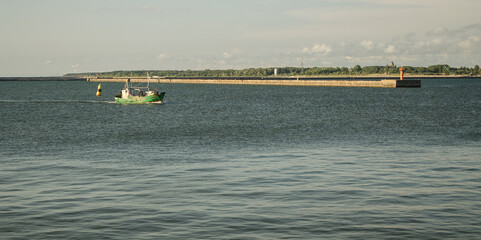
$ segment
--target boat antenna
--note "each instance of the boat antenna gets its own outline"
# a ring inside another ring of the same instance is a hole
[[[148,71],[147,72],[147,89],[149,89],[150,82],[150,78],[151,78]]]

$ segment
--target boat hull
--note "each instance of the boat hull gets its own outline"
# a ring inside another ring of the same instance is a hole
[[[115,102],[122,104],[140,104],[159,103],[163,103],[163,99],[165,94],[165,92],[161,92],[163,93],[156,93],[152,95],[146,96],[129,96],[126,100],[125,98],[115,97]]]

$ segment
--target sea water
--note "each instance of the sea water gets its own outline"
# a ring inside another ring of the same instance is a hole
[[[223,85],[151,84],[160,91],[166,91],[165,103],[148,105],[122,105],[114,103],[114,96],[122,87],[123,83],[102,83],[103,97],[95,97],[98,83],[52,81],[30,82],[0,81],[0,239],[349,239],[478,239],[481,234],[481,79],[425,79],[421,88],[403,89]]]

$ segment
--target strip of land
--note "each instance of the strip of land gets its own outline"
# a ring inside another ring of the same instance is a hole
[[[295,79],[304,80],[361,80],[390,79],[392,80],[399,79],[399,75],[388,75],[374,74],[372,75],[344,75],[334,76],[330,75],[326,76],[301,76],[279,77],[264,77],[260,76],[256,77],[189,77],[152,77],[151,79],[161,78],[166,79],[220,79],[243,80],[254,80],[258,79],[271,80],[291,80]],[[0,81],[90,81],[95,81],[94,78],[105,79],[121,79],[118,81],[110,81],[113,82],[124,82],[127,78],[136,79],[148,79],[145,77],[96,77],[91,75],[89,76],[78,76],[74,77],[68,76],[35,77],[0,77]],[[405,74],[403,79],[414,79],[459,78],[481,78],[479,75],[474,76],[458,75],[421,75]]]

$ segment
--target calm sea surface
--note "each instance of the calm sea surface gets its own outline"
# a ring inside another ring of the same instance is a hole
[[[481,79],[424,79],[422,88],[406,89],[259,86],[160,84],[153,86],[167,92],[164,104],[132,106],[113,103],[113,98],[121,89],[123,83],[102,83],[103,97],[95,97],[97,83],[81,82],[0,82],[0,239],[312,239],[479,239],[481,235]]]

